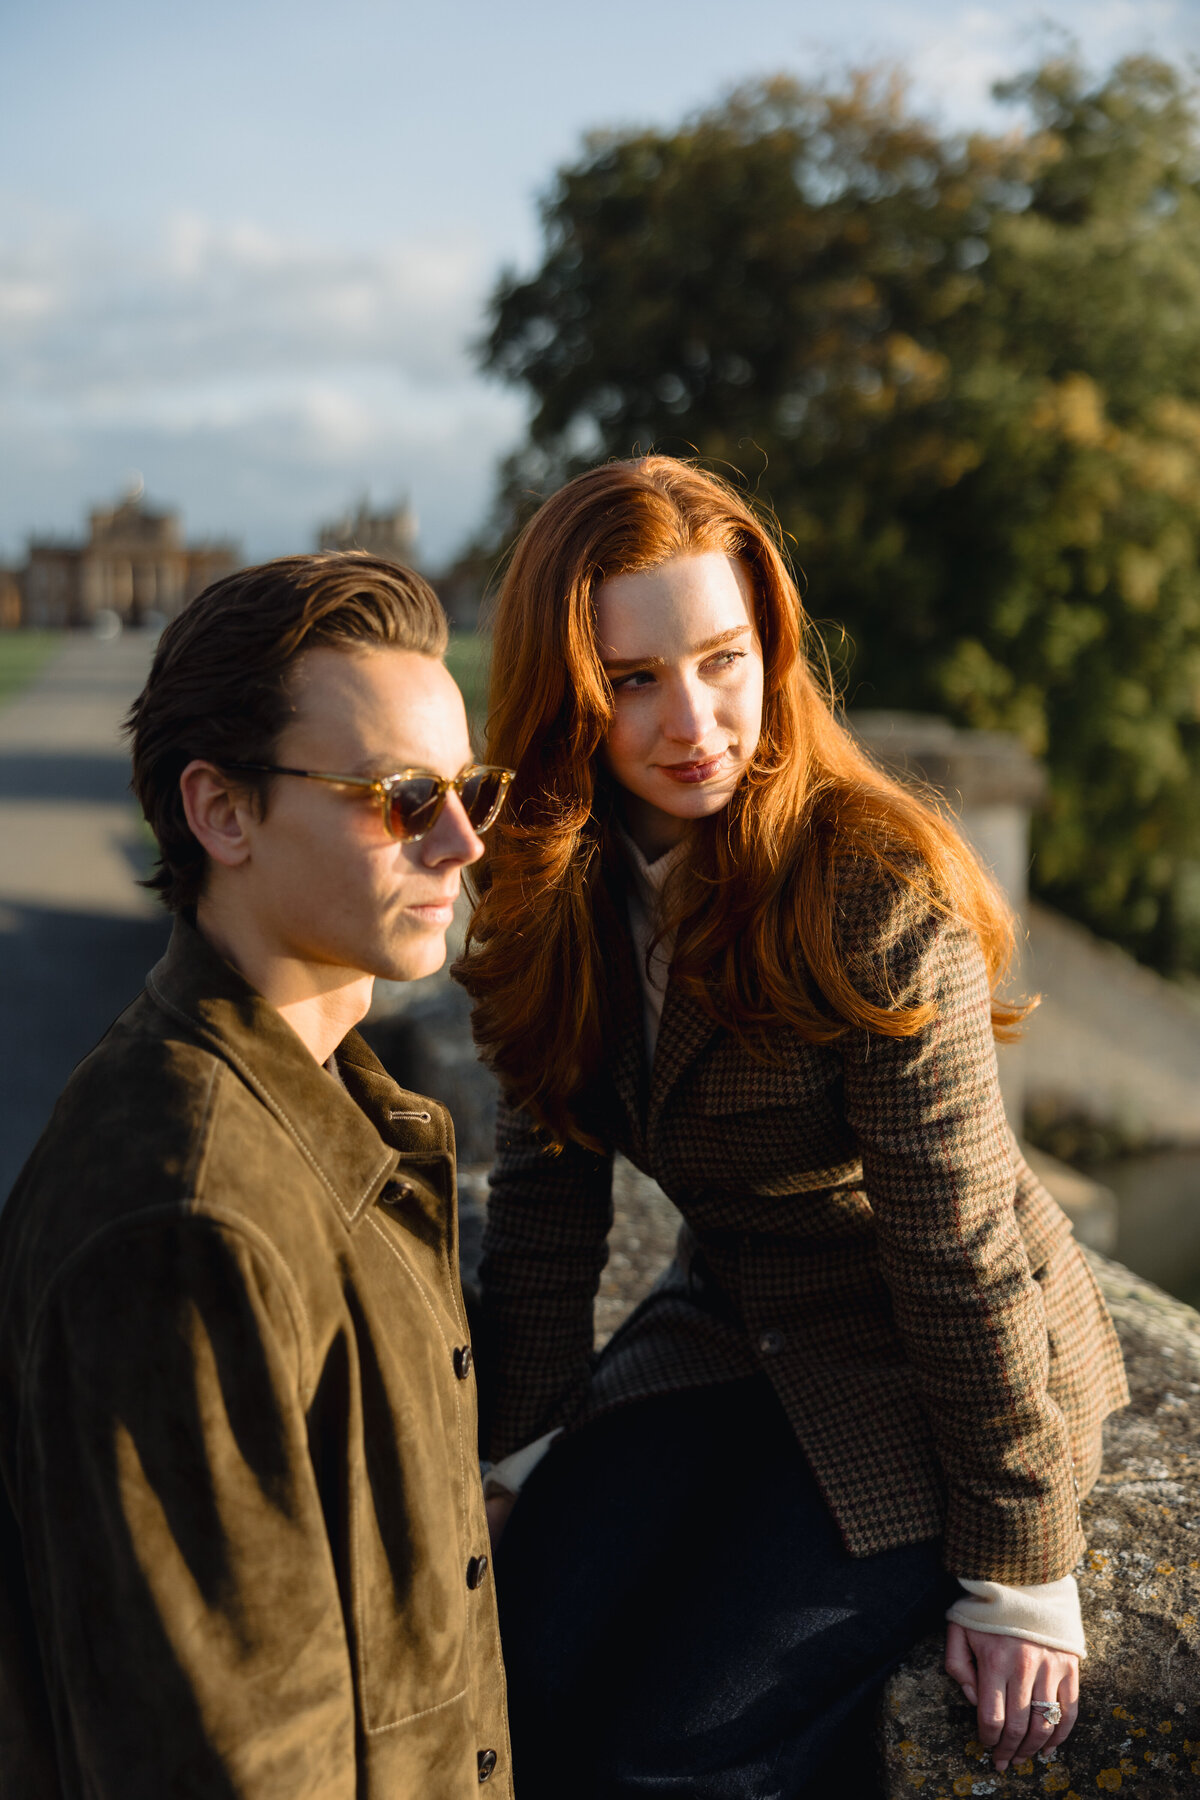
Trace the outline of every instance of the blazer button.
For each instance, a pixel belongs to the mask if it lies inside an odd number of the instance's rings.
[[[479,1588],[486,1577],[488,1566],[488,1559],[485,1555],[471,1558],[467,1566],[466,1575],[466,1582],[469,1590],[473,1591]]]
[[[778,1355],[786,1346],[786,1340],[783,1333],[773,1327],[761,1331],[758,1338],[758,1349],[763,1356],[768,1357]]]
[[[453,1353],[453,1365],[456,1376],[461,1380],[466,1379],[472,1367],[473,1357],[470,1345],[464,1345],[456,1348]]]
[[[478,1779],[480,1783],[486,1782],[490,1777],[495,1769],[498,1761],[497,1753],[490,1748],[477,1752],[477,1761]]]

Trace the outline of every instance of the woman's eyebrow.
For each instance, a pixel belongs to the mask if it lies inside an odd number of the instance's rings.
[[[686,654],[690,656],[702,655],[737,640],[752,630],[752,626],[748,623],[715,635],[691,647]],[[644,657],[627,659],[602,659],[602,667],[609,673],[626,671],[634,669],[661,668],[666,667],[666,660],[660,656],[649,655]]]

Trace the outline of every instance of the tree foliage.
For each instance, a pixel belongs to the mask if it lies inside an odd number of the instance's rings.
[[[1163,967],[1200,967],[1200,146],[1195,90],[1171,65],[1136,57],[1094,81],[1071,61],[1051,62],[1000,90],[1026,122],[1010,133],[951,137],[914,115],[898,78],[860,75],[838,92],[780,79],[742,91],[674,131],[593,135],[543,201],[544,258],[531,277],[505,274],[494,293],[484,366],[532,393],[529,439],[505,469],[508,514],[586,464],[656,445],[732,468],[775,506],[806,579],[810,607],[829,627],[850,703],[936,710],[968,725],[1013,730],[1048,761],[1051,799],[1037,826],[1036,884],[1059,905]]]

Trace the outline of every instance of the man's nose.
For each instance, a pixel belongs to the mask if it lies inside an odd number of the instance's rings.
[[[421,843],[422,859],[429,866],[450,863],[465,865],[475,862],[482,856],[484,849],[483,841],[471,824],[457,790],[452,787],[448,792],[445,804],[434,826]]]

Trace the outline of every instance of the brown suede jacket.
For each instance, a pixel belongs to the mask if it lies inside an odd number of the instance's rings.
[[[182,921],[145,990],[74,1074],[0,1221],[0,1796],[28,1800],[243,1800],[463,1800],[480,1789],[512,1795],[504,1686],[476,1445],[476,1398],[459,1280],[452,1129],[440,1106],[398,1089],[355,1033],[338,1050],[339,1079],[320,1067],[280,1016]]]

